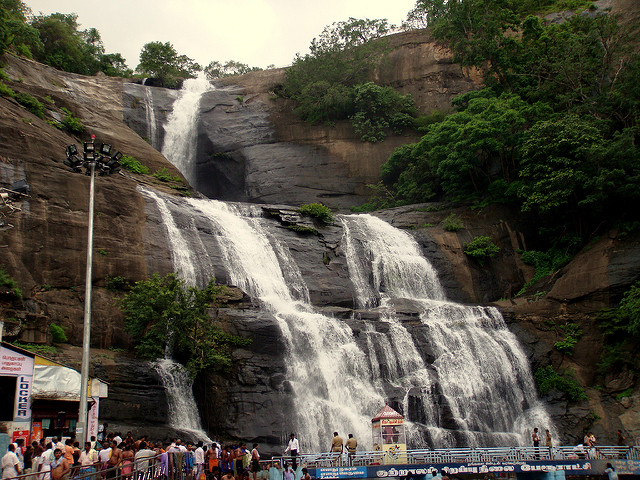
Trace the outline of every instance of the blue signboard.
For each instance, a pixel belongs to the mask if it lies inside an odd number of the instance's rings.
[[[591,459],[587,460],[559,460],[537,461],[492,462],[478,463],[454,463],[411,465],[381,465],[354,467],[341,467],[309,469],[310,476],[323,480],[354,478],[414,478],[429,475],[444,475],[506,473],[533,473],[563,471],[567,475],[602,475],[607,463],[611,463],[620,475],[640,475],[640,460],[606,459]]]

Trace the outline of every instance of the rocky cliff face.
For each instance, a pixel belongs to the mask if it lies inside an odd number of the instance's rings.
[[[198,148],[199,190],[217,198],[267,203],[297,204],[318,201],[340,209],[362,202],[366,184],[376,180],[379,167],[394,147],[414,138],[394,137],[375,145],[361,143],[345,123],[330,127],[310,127],[294,118],[286,101],[272,98],[270,91],[282,81],[283,71],[265,71],[221,83],[202,100]],[[0,98],[0,181],[4,187],[25,177],[33,192],[6,221],[15,227],[0,233],[0,262],[22,289],[23,299],[12,297],[2,302],[3,318],[15,318],[12,337],[25,341],[47,340],[47,323],[62,325],[73,345],[81,343],[89,178],[71,173],[62,163],[65,145],[87,139],[73,137],[38,118],[11,99]],[[595,386],[594,359],[602,351],[593,322],[595,312],[613,300],[638,276],[638,238],[611,236],[599,240],[567,266],[553,284],[540,289],[549,294],[500,304],[512,327],[526,345],[534,367],[550,364],[575,369],[584,384]],[[161,125],[171,112],[176,92],[130,84],[119,79],[89,78],[63,73],[27,60],[7,57],[8,86],[34,95],[46,105],[48,118],[60,117],[60,107],[69,108],[99,140],[135,157],[154,172],[164,167],[179,175],[160,153],[163,135]],[[409,229],[437,268],[449,298],[463,302],[483,303],[511,297],[533,273],[514,252],[525,247],[518,218],[503,210],[491,207],[476,213],[461,206],[457,211],[467,227],[456,234],[444,230],[440,223],[451,210],[407,207],[378,214],[397,227]],[[149,175],[123,175],[97,178],[94,244],[92,346],[128,348],[130,344],[113,292],[106,289],[110,277],[122,276],[131,282],[146,278],[151,272],[167,273],[173,270],[169,248],[158,215],[138,191],[140,184],[171,193],[177,190]],[[223,437],[243,437],[278,445],[285,421],[271,406],[285,404],[290,387],[283,375],[283,358],[273,319],[259,311],[249,298],[219,311],[217,316],[231,330],[258,339],[250,347],[236,351],[236,367],[227,377],[205,376],[195,384],[207,428]],[[451,97],[475,87],[477,78],[453,64],[447,51],[412,32],[394,37],[393,68],[378,72],[379,79],[412,94],[423,111],[446,108]],[[264,211],[281,225],[309,287],[312,304],[337,316],[351,317],[354,307],[338,226],[323,228],[321,237],[298,236],[284,229],[291,208],[272,206]],[[111,382],[111,398],[103,404],[103,419],[145,432],[166,418],[166,401],[151,368],[122,352],[94,351],[92,360],[94,371]],[[549,398],[568,439],[580,438],[591,411],[602,418],[592,428],[603,439],[621,425],[637,435],[640,398],[637,392],[618,402],[614,394],[638,383],[634,372],[627,372],[605,381],[604,389],[589,389],[590,401],[570,406],[563,397]],[[500,257],[483,267],[467,259],[460,247],[476,235],[489,235],[501,248]],[[552,349],[560,334],[547,322],[581,322],[586,332],[571,359]],[[153,116],[157,123],[154,135],[150,135],[148,96],[153,100]],[[78,360],[76,355],[62,350],[67,364]],[[216,278],[225,281],[224,269],[216,268]]]

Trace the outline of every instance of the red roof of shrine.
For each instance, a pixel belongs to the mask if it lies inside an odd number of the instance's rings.
[[[382,419],[404,419],[403,415],[399,413],[386,404],[376,415],[372,420],[372,422],[378,421]]]

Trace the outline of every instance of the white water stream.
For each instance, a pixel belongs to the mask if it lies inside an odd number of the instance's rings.
[[[158,148],[157,127],[152,90],[153,87],[145,87],[145,107],[146,111],[147,133],[148,141],[151,146],[157,149]]]
[[[198,411],[192,388],[193,381],[185,367],[170,358],[165,358],[154,362],[154,366],[159,375],[167,393],[167,398],[169,410],[169,422],[170,426],[180,431],[186,432],[197,439],[211,444],[211,439],[208,437],[201,424],[199,411]]]
[[[197,149],[197,128],[200,100],[202,95],[214,87],[203,77],[185,80],[178,99],[174,103],[172,111],[165,126],[165,135],[162,153],[184,176],[192,186],[196,186],[195,156]]]
[[[418,312],[434,359],[430,365],[432,374],[412,376],[416,383],[399,382],[405,387],[418,385],[426,392],[433,392],[433,381],[438,383],[444,402],[449,408],[458,430],[464,434],[464,443],[469,446],[487,444],[489,435],[495,437],[493,441],[503,445],[528,444],[528,433],[533,426],[543,426],[554,431],[553,423],[538,398],[528,361],[514,334],[510,332],[496,308],[462,305],[446,301],[435,271],[422,255],[419,247],[412,236],[371,215],[351,215],[342,217],[347,262],[360,305],[369,307],[379,305],[388,310],[387,320],[394,325],[389,330],[389,342],[397,346],[387,358],[397,358],[396,364],[390,366],[389,377],[406,380],[406,372],[419,372],[427,369],[416,349],[412,336],[394,317],[393,299],[409,299]],[[426,396],[422,406],[426,425],[438,425],[437,411],[431,403],[437,398]],[[451,431],[430,427],[430,433],[435,444],[452,444]]]

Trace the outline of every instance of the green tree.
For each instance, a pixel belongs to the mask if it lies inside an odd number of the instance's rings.
[[[193,375],[207,367],[222,368],[230,365],[229,347],[246,344],[245,340],[222,331],[207,313],[225,287],[216,286],[212,280],[204,289],[186,285],[184,281],[172,273],[162,277],[155,273],[150,279],[136,283],[121,301],[121,306],[126,316],[126,328],[136,344],[135,349],[139,357],[152,359],[164,356],[166,345],[172,347],[174,357],[184,362]]]
[[[0,54],[9,49],[31,58],[34,48],[38,49],[42,47],[37,30],[27,23],[27,17],[30,13],[30,9],[20,0],[0,0]]]
[[[202,68],[193,60],[184,55],[179,55],[178,53],[170,42],[163,43],[155,40],[144,45],[140,54],[140,62],[136,69],[140,73],[148,75],[158,79],[163,86],[168,87],[175,87],[178,83],[179,77],[188,78],[194,78]]]
[[[77,14],[69,14],[55,13],[47,16],[37,16],[32,21],[33,27],[37,29],[42,43],[42,48],[34,52],[35,59],[61,70],[87,75],[91,75],[99,70],[99,56],[103,51],[99,38],[95,37],[97,31],[78,32]]]
[[[354,108],[355,112],[351,118],[355,131],[363,141],[378,142],[385,138],[387,130],[391,130],[395,133],[400,133],[413,125],[413,121],[416,111],[411,95],[402,95],[390,87],[383,87],[370,82],[354,87]]]
[[[386,19],[358,19],[351,17],[346,21],[336,22],[324,28],[320,35],[312,40],[310,47],[311,55],[315,56],[347,50],[363,45],[373,40],[378,39],[390,33],[394,26],[389,24]]]
[[[211,61],[204,69],[205,75],[207,79],[212,80],[218,78],[245,74],[254,71],[261,71],[262,69],[258,67],[251,67],[247,64],[246,64],[232,60],[229,60],[223,64],[218,61]]]
[[[447,0],[418,0],[414,8],[408,13],[406,21],[402,23],[403,28],[408,30],[415,29],[425,28],[433,25],[447,13]]]

